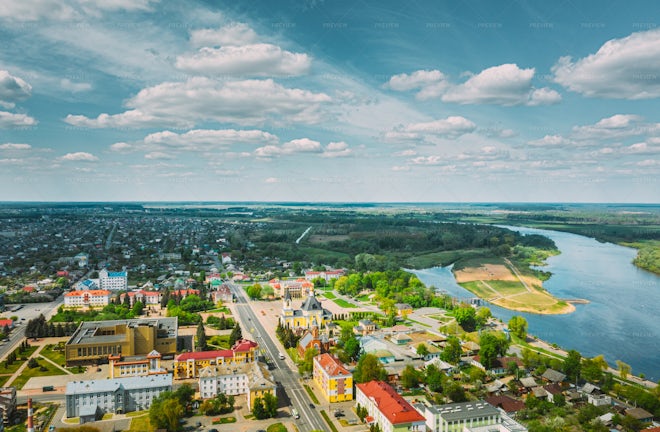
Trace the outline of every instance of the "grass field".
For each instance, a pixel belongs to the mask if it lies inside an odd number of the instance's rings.
[[[327,292],[323,293],[323,296],[329,299],[336,299],[336,295],[334,293],[330,292]]]
[[[138,417],[133,418],[130,425],[129,432],[149,432],[154,431],[150,423],[149,416],[144,414],[144,416]]]
[[[339,306],[345,308],[354,308],[358,307],[354,304],[342,299],[333,299],[332,301],[335,303]]]
[[[39,364],[47,370],[42,371],[39,367],[34,368],[30,368],[26,367],[18,377],[13,381],[12,386],[18,389],[22,389],[29,379],[33,377],[44,376],[52,376],[63,375],[66,373],[43,359],[39,359]]]

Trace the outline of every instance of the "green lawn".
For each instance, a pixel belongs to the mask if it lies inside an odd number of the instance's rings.
[[[334,293],[330,292],[324,292],[323,295],[324,296],[329,299],[336,299],[336,295]]]
[[[38,362],[47,370],[41,371],[39,367],[35,368],[25,368],[21,374],[13,381],[12,386],[18,389],[22,389],[29,379],[33,377],[42,376],[51,376],[64,375],[65,373],[61,370],[42,359]]]
[[[132,418],[131,422],[129,432],[149,432],[153,430],[153,429],[150,423],[149,416],[145,414],[144,416]]]
[[[308,394],[314,403],[319,404],[318,398],[316,396],[308,384],[304,384],[305,389]]]
[[[332,301],[334,302],[341,307],[346,308],[354,308],[358,307],[354,304],[342,299],[333,299]]]
[[[319,411],[326,422],[329,426],[332,431],[333,432],[338,432],[338,430],[334,424],[329,417],[327,413],[323,410]]]
[[[145,415],[148,415],[149,411],[148,410],[145,410],[141,411],[136,411],[130,412],[125,414],[126,417],[137,417]]]
[[[269,426],[268,425],[267,432],[287,432],[287,428],[281,423],[276,423]]]
[[[209,338],[208,343],[210,345],[211,345],[218,348],[216,349],[228,349],[230,348],[229,343],[229,339],[230,335],[216,335]]]
[[[356,297],[356,300],[363,302],[369,302],[370,300],[370,294],[366,294]]]

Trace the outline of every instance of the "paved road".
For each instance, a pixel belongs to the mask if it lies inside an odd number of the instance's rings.
[[[285,360],[279,358],[280,349],[273,339],[274,335],[274,330],[268,331],[262,326],[254,312],[248,303],[247,297],[242,288],[234,284],[229,284],[236,299],[235,308],[244,329],[250,329],[261,348],[265,349],[267,355],[275,368],[272,372],[274,379],[280,383],[278,387],[278,398],[290,401],[291,405],[300,413],[300,419],[296,420],[296,426],[300,432],[309,432],[313,430],[327,430],[327,426],[317,409],[309,407],[312,402],[301,383],[298,372],[291,369]]]

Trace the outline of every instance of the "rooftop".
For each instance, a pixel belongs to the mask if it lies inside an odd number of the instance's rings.
[[[393,425],[416,422],[424,422],[425,418],[416,410],[387,383],[380,381],[371,381],[366,383],[361,383],[356,386],[365,396],[374,401],[379,410]]]
[[[160,374],[162,375],[139,376],[111,379],[106,379],[79,381],[74,381],[67,383],[66,390],[66,395],[94,393],[113,392],[122,388],[128,390],[169,386],[172,387],[172,374]]]
[[[200,351],[196,352],[191,352],[179,354],[175,359],[177,361],[202,360],[210,360],[222,357],[222,358],[233,357],[236,352],[248,352],[259,345],[255,342],[243,339],[236,342],[232,348],[227,350]]]
[[[111,334],[103,335],[97,334],[100,330],[114,328],[120,325],[125,325],[130,328],[140,326],[145,326],[156,327],[160,330],[166,331],[169,337],[177,337],[177,317],[169,317],[167,318],[139,319],[113,320],[101,321],[83,321],[78,328],[67,342],[67,345],[80,344],[117,342],[122,341],[126,338],[126,334]]]
[[[441,405],[435,405],[426,409],[433,413],[441,416],[446,422],[467,420],[475,417],[496,416],[500,415],[498,409],[485,401],[481,400],[480,401],[464,402]]]
[[[329,354],[325,353],[314,358],[315,363],[318,363],[321,369],[325,371],[329,376],[351,376],[350,372],[345,368],[341,361]]]

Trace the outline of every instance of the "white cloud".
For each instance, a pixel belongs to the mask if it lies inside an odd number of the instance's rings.
[[[392,171],[399,172],[403,172],[410,171],[410,166],[405,165],[403,166],[392,166],[391,169]]]
[[[162,152],[151,152],[144,155],[145,159],[155,160],[170,160],[175,158],[175,156],[168,153]]]
[[[471,77],[464,83],[450,87],[442,96],[442,101],[464,104],[493,104],[509,106],[516,105],[537,105],[560,102],[561,98],[557,92],[548,88],[538,89],[532,88],[532,82],[535,72],[535,68],[521,69],[515,64],[504,64],[486,69]]]
[[[25,100],[31,96],[32,87],[22,79],[12,75],[7,70],[0,70],[0,106],[4,106],[7,108],[13,108],[15,102]]]
[[[217,29],[201,29],[193,31],[190,38],[192,44],[197,47],[238,46],[251,44],[257,41],[257,35],[246,23],[232,23]]]
[[[123,142],[119,142],[111,145],[110,148],[111,151],[119,153],[126,153],[130,152],[134,150],[134,146],[128,143]]]
[[[264,180],[265,183],[273,184],[274,183],[279,183],[280,181],[280,179],[275,177],[269,177]]]
[[[584,140],[609,139],[621,138],[644,135],[650,135],[660,133],[660,123],[644,123],[642,117],[637,115],[631,115],[617,114],[610,117],[601,119],[596,123],[591,125],[577,126],[573,127],[572,132],[572,137]]]
[[[404,73],[392,76],[386,85],[389,88],[396,91],[407,91],[415,89],[419,89],[427,87],[431,85],[435,85],[446,80],[445,75],[441,72],[437,70],[418,70],[409,75]]]
[[[113,127],[143,127],[164,124],[191,127],[202,121],[230,122],[245,125],[272,122],[317,123],[320,119],[320,105],[332,101],[328,95],[295,88],[287,88],[270,80],[251,80],[222,82],[202,77],[195,77],[183,82],[167,82],[143,89],[135,96],[126,102],[126,106],[131,109],[119,114],[100,114],[96,119],[80,115],[68,115],[64,121],[72,125],[92,128]]]
[[[449,117],[428,122],[413,123],[398,127],[391,131],[385,132],[385,138],[390,141],[421,140],[425,140],[431,137],[441,137],[454,139],[468,133],[476,131],[476,124],[469,120],[461,116],[449,116]]]
[[[622,153],[633,154],[656,154],[660,153],[660,138],[651,138],[644,142],[635,143],[622,149]]]
[[[635,164],[638,166],[643,167],[647,167],[660,165],[660,161],[651,159],[645,159],[647,160],[640,161]]]
[[[99,160],[99,158],[90,153],[86,152],[74,152],[72,153],[68,153],[56,159],[59,161],[68,161],[89,162],[94,162]]]
[[[425,166],[439,165],[443,164],[447,162],[442,156],[436,155],[429,156],[420,156],[409,160],[409,162],[415,165],[427,165]]]
[[[28,144],[16,143],[6,143],[0,145],[0,150],[28,150],[32,148],[32,146]]]
[[[606,42],[596,53],[575,61],[570,57],[561,57],[552,69],[555,81],[568,89],[582,94],[589,97],[595,97],[625,99],[644,99],[660,97],[660,28],[647,31],[634,33],[622,39],[613,39]]]
[[[281,148],[275,145],[268,145],[255,149],[255,156],[263,158],[268,158],[281,155],[283,152]]]
[[[77,83],[65,78],[60,81],[60,85],[62,89],[76,93],[81,92],[88,91],[92,89],[92,85],[89,83]]]
[[[211,75],[233,75],[262,77],[267,76],[295,76],[307,73],[311,64],[311,60],[305,53],[293,53],[282,49],[275,45],[262,43],[242,46],[225,46],[218,48],[201,48],[196,54],[178,57],[176,61],[176,67],[187,72]]]
[[[317,152],[321,151],[321,144],[317,141],[306,138],[301,139],[295,139],[283,144],[282,148],[285,154],[286,153],[313,152]]]
[[[0,128],[9,128],[24,127],[33,126],[38,123],[35,119],[27,115],[23,114],[16,114],[4,111],[0,111]]]
[[[163,146],[174,147],[181,149],[196,151],[208,150],[233,144],[278,144],[278,137],[270,133],[259,130],[242,130],[226,129],[222,130],[200,129],[195,129],[182,134],[169,131],[164,131],[150,134],[144,138],[143,143]]]
[[[36,0],[3,0],[0,6],[0,18],[18,22],[27,21],[37,21],[43,19],[66,21],[80,19],[85,15],[98,16],[104,11],[115,11],[124,10],[128,11],[145,10],[149,10],[152,2],[156,4],[157,0]]]
[[[325,147],[323,152],[321,156],[326,158],[347,157],[351,155],[353,151],[349,147],[347,143],[342,141],[340,142],[331,142]]]
[[[417,155],[417,152],[415,150],[409,149],[407,150],[405,150],[394,153],[393,156],[401,156],[406,157],[413,156]]]
[[[560,135],[545,135],[543,138],[535,140],[528,141],[528,144],[532,146],[547,147],[562,147],[576,144],[575,142]]]

